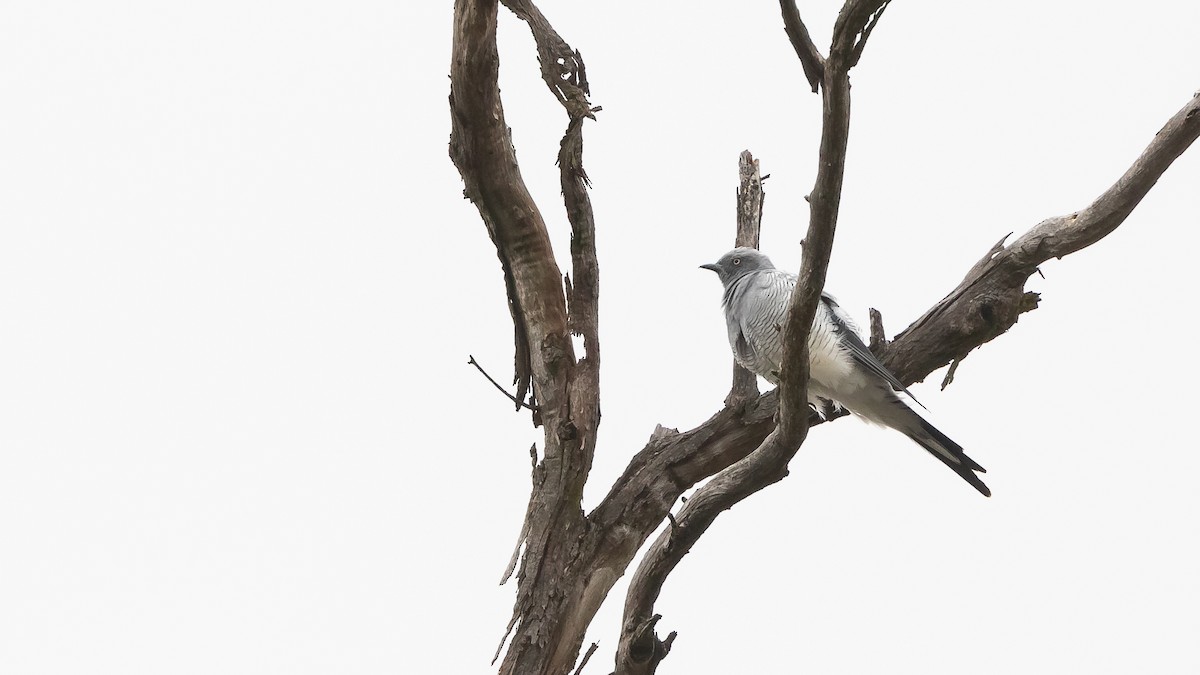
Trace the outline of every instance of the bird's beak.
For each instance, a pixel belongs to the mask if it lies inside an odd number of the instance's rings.
[[[707,269],[719,273],[719,267],[715,264],[704,264],[699,266],[699,267],[703,269]]]

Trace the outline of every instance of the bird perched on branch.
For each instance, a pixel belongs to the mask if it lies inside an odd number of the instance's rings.
[[[964,453],[962,447],[930,424],[904,402],[897,392],[912,396],[900,381],[879,362],[859,337],[852,321],[829,294],[822,293],[809,338],[810,379],[808,385],[809,401],[821,412],[827,400],[868,421],[902,432],[987,497],[991,491],[974,472],[987,472]],[[736,361],[745,368],[774,384],[778,385],[783,351],[782,331],[791,295],[797,281],[796,275],[775,268],[767,256],[752,248],[742,247],[728,252],[715,263],[700,266],[717,273],[724,286],[723,304],[730,342]]]

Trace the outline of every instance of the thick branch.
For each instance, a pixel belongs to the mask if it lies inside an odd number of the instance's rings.
[[[578,52],[574,50],[560,37],[537,7],[528,0],[503,0],[505,6],[529,25],[536,42],[542,78],[564,106],[572,120],[591,116],[591,108],[587,98],[590,91],[583,62]]]
[[[520,175],[497,87],[498,59],[495,40],[496,0],[460,0],[456,2],[450,102],[452,122],[450,153],[463,178],[466,196],[475,203],[497,249],[504,273],[517,336],[517,399],[523,399],[531,378],[539,397],[562,389],[561,383],[547,380],[546,373],[562,370],[545,366],[571,359],[571,345],[566,336],[566,305],[545,224]]]
[[[545,78],[570,115],[560,159],[564,198],[573,230],[572,256],[577,282],[570,292],[571,312],[543,219],[520,176],[497,85],[496,0],[456,0],[450,95],[452,126],[450,153],[463,178],[466,196],[476,204],[497,250],[504,271],[517,338],[518,398],[530,380],[537,395],[535,422],[544,426],[544,457],[537,467],[523,534],[525,554],[517,571],[518,591],[512,622],[517,626],[500,672],[560,674],[569,670],[582,643],[583,631],[595,611],[581,600],[590,581],[577,563],[586,525],[579,503],[590,466],[599,418],[597,321],[598,269],[595,263],[594,228],[583,169],[580,122],[591,113],[586,100],[587,84],[580,58],[555,34],[538,10],[525,0],[515,0],[509,5],[533,27]],[[568,330],[583,333],[590,358],[577,365]]]
[[[583,337],[585,355],[573,370],[570,387],[571,410],[577,422],[577,431],[583,442],[579,477],[584,480],[590,470],[594,452],[594,441],[600,417],[599,396],[600,347],[598,326],[599,300],[599,267],[596,254],[594,215],[588,191],[590,181],[583,165],[583,125],[585,119],[595,119],[588,97],[590,90],[582,57],[556,31],[539,9],[528,0],[502,0],[506,6],[529,25],[536,43],[543,80],[568,113],[568,125],[561,141],[557,162],[560,172],[560,185],[572,234],[570,244],[572,274],[564,280],[568,310],[568,325],[572,333]]]

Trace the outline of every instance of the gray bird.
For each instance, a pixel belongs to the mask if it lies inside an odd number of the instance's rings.
[[[938,430],[905,403],[896,392],[902,392],[912,397],[904,385],[877,360],[860,338],[852,321],[829,294],[823,292],[809,337],[810,379],[808,386],[809,401],[820,411],[827,411],[826,402],[832,402],[868,421],[900,431],[922,447],[984,495],[990,497],[990,490],[974,472],[987,471],[963,453],[963,448]],[[775,268],[767,256],[754,249],[742,247],[728,252],[717,262],[700,266],[717,273],[724,286],[723,304],[730,343],[736,360],[742,367],[778,385],[783,350],[782,329],[790,297],[797,280],[796,275]]]

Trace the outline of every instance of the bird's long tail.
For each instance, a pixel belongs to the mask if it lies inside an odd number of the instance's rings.
[[[895,429],[903,433],[948,467],[982,494],[991,497],[991,491],[974,472],[986,473],[985,469],[965,454],[962,447],[932,425],[911,408],[889,387],[881,383],[876,387],[865,387],[849,400],[840,401],[850,410],[866,420]]]
[[[915,433],[908,430],[902,430],[907,436],[956,473],[984,496],[991,497],[991,491],[974,472],[987,473],[985,469],[965,454],[960,446],[916,413],[909,410],[919,421],[920,431]]]

